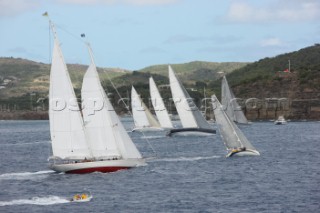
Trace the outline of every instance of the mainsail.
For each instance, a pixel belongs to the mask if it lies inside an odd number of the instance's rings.
[[[167,110],[162,99],[157,87],[152,77],[150,77],[149,80],[150,91],[150,95],[152,102],[152,104],[158,119],[160,124],[162,128],[173,128],[172,122],[171,121]]]
[[[224,109],[229,117],[229,118],[238,123],[247,124],[248,124],[248,121],[245,116],[242,110],[228,84],[226,77],[224,76],[222,80],[222,96],[222,104]]]
[[[50,20],[50,25],[54,35],[54,44],[51,69],[50,74],[49,103],[49,115],[51,139],[52,142],[53,158],[70,159],[79,159],[90,158],[92,157],[91,152],[87,143],[83,122],[78,104],[72,85],[70,78],[63,56],[58,38],[53,25]]]
[[[89,53],[91,58],[91,63],[83,79],[82,90],[81,92],[83,101],[83,114],[88,141],[94,158],[97,159],[123,158],[125,159],[130,158],[142,158],[139,152],[133,143],[119,119],[104,90],[100,82],[99,76],[94,61],[92,51],[88,44]]]
[[[169,73],[170,87],[173,99],[183,127],[186,128],[194,128],[213,129],[205,119],[197,107],[188,93],[179,80],[176,76],[173,70],[169,64]]]
[[[132,113],[136,129],[137,128],[143,128],[154,127],[159,128],[160,126],[159,122],[154,118],[150,111],[143,102],[133,86],[132,87],[131,93]]]
[[[212,96],[212,101],[216,122],[218,126],[220,134],[224,143],[226,147],[229,151],[245,148],[246,151],[251,152],[254,154],[259,155],[259,153],[252,145],[242,132],[237,126],[228,116],[224,110],[218,99],[217,99],[215,95]]]

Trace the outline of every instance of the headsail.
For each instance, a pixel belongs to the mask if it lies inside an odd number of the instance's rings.
[[[157,87],[152,77],[150,77],[149,80],[150,91],[150,95],[154,109],[160,124],[162,128],[173,128],[172,122],[171,121],[167,110],[162,99]]]
[[[229,117],[230,118],[234,121],[238,123],[248,124],[248,121],[245,116],[242,110],[228,84],[226,77],[224,76],[222,80],[222,104],[224,108],[224,109]]]
[[[83,79],[82,92],[83,106],[84,104],[83,113],[86,130],[88,137],[88,141],[92,150],[94,157],[100,159],[116,157],[129,158],[141,158],[141,155],[133,143],[119,119],[104,90],[100,82],[99,76],[94,61],[92,51],[89,45],[88,47],[91,58],[91,63]]]
[[[241,148],[247,148],[245,149],[253,152],[259,154],[259,153],[252,145],[242,132],[237,126],[228,116],[224,110],[218,99],[213,94],[212,98],[212,102],[216,121],[217,125],[218,125],[220,134],[225,145],[228,151],[229,150],[230,151],[234,149]]]
[[[51,27],[54,34],[54,44],[51,69],[50,74],[49,104],[49,115],[51,139],[52,141],[53,156],[64,159],[78,159],[91,158],[92,156],[87,143],[82,119],[77,101],[66,65],[63,56],[53,23],[50,22]]]
[[[205,119],[197,107],[188,93],[179,80],[176,76],[173,70],[169,64],[169,73],[170,87],[173,99],[176,107],[183,127],[186,128],[197,128],[212,129],[212,128]]]
[[[150,111],[143,102],[133,86],[132,87],[131,95],[132,111],[133,117],[136,128],[156,127],[160,127],[160,125],[158,121],[154,118]]]

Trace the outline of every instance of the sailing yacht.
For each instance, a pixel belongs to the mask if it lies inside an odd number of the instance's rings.
[[[83,79],[82,96],[84,99],[84,108],[82,117],[66,65],[61,50],[59,41],[52,22],[50,20],[50,25],[54,35],[54,44],[51,69],[50,74],[49,105],[49,116],[51,140],[53,155],[49,159],[51,169],[58,172],[73,173],[108,172],[113,172],[122,169],[126,169],[146,164],[144,160],[127,133],[115,112],[101,85],[93,59],[90,47],[89,51],[91,58],[91,63]]]
[[[230,119],[217,98],[214,94],[212,97],[212,101],[216,123],[218,126],[220,134],[228,152],[226,156],[226,157],[239,156],[257,156],[261,154],[252,146],[252,145],[242,132],[237,126],[232,119]]]
[[[167,110],[164,104],[163,100],[155,83],[153,78],[151,76],[149,79],[150,95],[153,107],[160,124],[161,127],[165,129],[172,129],[173,127],[173,125],[170,118]]]
[[[131,131],[159,131],[163,130],[158,122],[147,107],[142,100],[140,96],[136,91],[134,87],[132,86],[131,94],[132,114],[134,122],[135,128]]]
[[[174,134],[187,135],[208,135],[215,134],[216,132],[205,119],[197,107],[188,93],[179,80],[176,76],[173,70],[170,65],[168,67],[169,71],[169,75],[170,87],[173,99],[178,113],[180,118],[181,122],[183,128],[169,130],[168,137]]]
[[[241,124],[248,124],[248,121],[244,114],[233,93],[228,84],[226,77],[224,76],[222,79],[221,94],[222,100],[222,105],[229,118],[233,120],[235,122]]]

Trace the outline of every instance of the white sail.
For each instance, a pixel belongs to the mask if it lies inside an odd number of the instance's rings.
[[[224,76],[222,80],[222,86],[221,90],[222,96],[222,104],[224,109],[229,117],[230,118],[237,123],[248,124],[248,121],[245,116],[235,97],[228,84],[226,77]]]
[[[218,100],[214,94],[212,97],[212,101],[216,122],[218,126],[220,134],[224,143],[226,147],[229,151],[240,148],[246,148],[247,151],[250,151],[257,155],[260,153],[252,146],[252,145],[242,132],[237,126],[228,116],[224,110],[223,107]]]
[[[150,95],[154,109],[160,124],[162,128],[173,128],[172,122],[171,121],[167,110],[162,99],[157,87],[152,77],[149,78]]]
[[[106,159],[115,157],[117,158],[121,157],[125,159],[128,158],[142,158],[139,152],[125,130],[107,96],[100,82],[99,76],[93,58],[92,52],[90,47],[88,44],[89,51],[91,58],[91,63],[84,77],[82,87],[83,113],[88,140],[90,146],[94,157],[97,159]]]
[[[158,121],[154,118],[150,111],[143,102],[133,86],[132,87],[131,95],[132,111],[133,117],[136,129],[137,128],[141,128],[156,127],[160,127],[160,125]]]
[[[211,129],[211,127],[205,119],[185,89],[176,76],[170,65],[169,66],[169,73],[170,87],[173,99],[183,127],[186,128],[198,128]]]
[[[49,115],[51,139],[52,143],[53,156],[63,159],[78,159],[91,158],[92,156],[86,141],[85,133],[82,119],[77,101],[66,65],[61,51],[59,42],[52,23],[50,23],[54,34],[54,44],[51,69],[50,74],[49,104]]]

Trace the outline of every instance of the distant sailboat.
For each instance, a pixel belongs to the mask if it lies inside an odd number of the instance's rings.
[[[50,25],[54,35],[54,45],[51,70],[50,74],[49,107],[50,132],[51,136],[53,155],[49,158],[51,162],[50,168],[57,172],[76,173],[103,172],[113,172],[122,169],[126,169],[144,164],[144,160],[126,132],[101,86],[93,59],[84,78],[83,82],[82,95],[86,102],[99,103],[99,109],[94,103],[90,109],[90,104],[88,104],[83,111],[86,125],[84,124],[70,78],[62,53],[58,39],[51,20]]]
[[[212,97],[212,101],[216,122],[218,126],[220,134],[225,145],[227,149],[228,153],[225,157],[238,156],[256,156],[261,154],[252,146],[252,145],[242,132],[237,126],[228,116],[221,105],[219,101],[216,97],[214,94]]]
[[[182,124],[183,128],[177,129],[173,129],[167,134],[170,136],[173,134],[177,133],[198,135],[202,135],[215,134],[216,132],[205,119],[197,107],[194,103],[192,99],[175,74],[170,65],[169,66],[169,73],[170,87],[173,99]]]
[[[225,111],[229,117],[231,119],[235,122],[237,123],[244,124],[248,124],[248,121],[243,112],[235,97],[228,84],[226,77],[224,76],[222,80],[222,88],[221,93],[222,104]]]
[[[135,128],[131,131],[159,131],[163,130],[160,126],[159,122],[156,120],[149,110],[146,105],[145,105],[133,86],[132,87],[131,94],[132,114],[134,120]]]
[[[169,116],[168,112],[166,108],[156,85],[152,77],[149,78],[150,95],[153,107],[160,124],[161,127],[166,129],[170,129],[174,127],[173,126]]]

